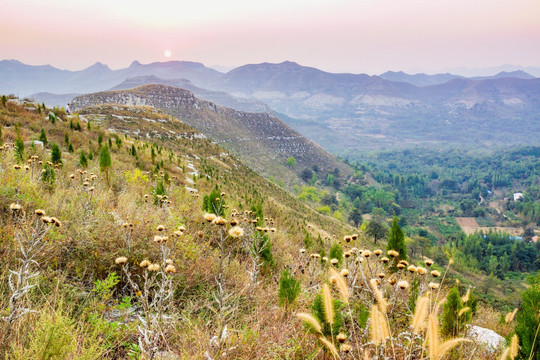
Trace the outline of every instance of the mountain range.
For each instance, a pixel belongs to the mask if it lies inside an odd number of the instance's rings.
[[[287,176],[291,172],[285,161],[292,156],[297,160],[296,170],[310,169],[316,166],[319,177],[324,178],[331,172],[346,177],[353,173],[348,166],[338,161],[326,151],[291,128],[271,113],[256,113],[239,111],[234,109],[220,106],[208,101],[198,99],[192,92],[172,86],[157,84],[150,84],[126,90],[114,90],[79,96],[72,100],[72,108],[76,111],[89,107],[107,104],[116,104],[132,106],[150,106],[172,115],[188,125],[196,129],[219,145],[229,150],[250,167],[261,174],[288,181]],[[163,128],[168,131],[166,122]]]
[[[69,71],[56,69],[50,66],[29,66],[14,60],[0,61],[0,92],[31,95],[38,100],[58,96],[44,93],[64,94],[57,100],[65,100],[77,94],[113,89],[127,88],[150,83],[160,83],[190,90],[199,98],[242,111],[257,112],[271,110],[293,128],[330,151],[343,155],[353,153],[359,149],[448,143],[453,144],[488,145],[526,143],[538,143],[540,103],[540,79],[522,71],[502,72],[490,77],[467,78],[451,74],[419,74],[411,75],[400,72],[387,72],[378,76],[362,74],[333,74],[287,61],[279,64],[266,63],[245,65],[223,73],[194,62],[176,61],[161,63],[141,64],[135,61],[127,68],[114,71],[99,62],[82,71]]]

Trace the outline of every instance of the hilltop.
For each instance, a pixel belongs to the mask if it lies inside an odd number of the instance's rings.
[[[141,86],[133,89],[102,92],[80,96],[74,99],[72,105],[75,110],[89,106],[102,104],[145,105],[154,107],[175,116],[183,122],[193,127],[218,144],[231,151],[254,170],[266,176],[271,176],[286,183],[293,181],[289,174],[317,166],[320,177],[326,178],[327,174],[338,170],[342,179],[352,174],[348,166],[338,161],[319,146],[303,137],[271,113],[252,113],[239,111],[196,98],[193,93],[186,90],[169,86],[153,84]],[[294,157],[297,162],[296,169],[292,170],[287,166],[286,161],[290,157]]]

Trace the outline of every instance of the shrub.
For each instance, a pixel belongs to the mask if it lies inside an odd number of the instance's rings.
[[[61,164],[62,162],[61,155],[61,151],[57,143],[52,143],[51,148],[51,162],[54,164]]]
[[[283,307],[286,311],[291,308],[301,291],[300,284],[294,277],[288,268],[285,268],[281,273],[279,284],[280,285],[279,290],[278,296],[279,300],[279,305]]]

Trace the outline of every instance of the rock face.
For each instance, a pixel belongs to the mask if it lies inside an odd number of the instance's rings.
[[[477,343],[480,343],[485,345],[492,353],[497,349],[504,344],[504,338],[492,330],[484,328],[477,326],[470,326],[466,336],[472,339]]]
[[[321,177],[338,169],[341,175],[346,176],[350,174],[350,168],[338,161],[316,144],[308,140],[271,113],[252,113],[239,111],[217,105],[211,102],[198,99],[190,91],[170,86],[153,84],[141,86],[133,89],[102,92],[80,96],[72,100],[72,109],[75,111],[84,107],[102,104],[139,105],[152,106],[176,117],[183,122],[198,130],[215,142],[230,150],[255,170],[266,175],[272,175],[281,178],[287,158],[291,156],[296,157],[298,169],[310,168],[317,164]]]

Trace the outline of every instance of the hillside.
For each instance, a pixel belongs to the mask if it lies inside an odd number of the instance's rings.
[[[382,312],[389,314],[383,325],[398,334],[414,329],[412,305],[427,307],[431,329],[446,340],[465,335],[471,342],[452,341],[456,359],[475,352],[479,359],[498,359],[505,347],[503,336],[512,336],[515,314],[502,321],[506,310],[496,310],[479,301],[477,295],[490,289],[469,287],[487,277],[477,273],[472,280],[454,269],[442,251],[391,235],[388,241],[407,248],[410,257],[395,270],[391,268],[406,252],[384,254],[385,243],[372,244],[370,235],[320,213],[263,178],[184,122],[147,105],[100,104],[85,108],[79,115],[68,116],[58,109],[44,109],[33,103],[10,98],[0,105],[0,244],[2,305],[4,326],[0,328],[0,353],[5,358],[31,359],[47,350],[68,358],[105,359],[194,359],[327,358],[332,351],[336,359],[350,359],[350,352],[404,359],[419,359],[434,349],[424,326],[419,327],[414,343],[397,335],[395,351],[388,343],[373,344],[373,324]],[[448,294],[460,298],[456,312],[465,313],[456,335],[445,333],[445,311],[436,306]],[[473,331],[490,332],[494,348],[467,330],[464,323],[471,323]],[[395,235],[398,221],[396,217],[391,224]],[[19,281],[9,283],[9,273]],[[327,313],[336,321],[329,325]]]
[[[338,168],[343,178],[347,177],[351,172],[346,165],[336,160],[322,148],[308,140],[270,113],[247,113],[216,105],[210,102],[198,99],[189,91],[165,85],[145,85],[134,89],[103,92],[81,96],[74,99],[72,104],[74,111],[88,106],[111,103],[127,105],[143,105],[152,106],[177,117],[183,122],[193,127],[218,144],[231,151],[255,171],[289,183],[294,180],[288,174],[292,173],[285,161],[292,156],[297,160],[297,173],[305,168],[311,168],[316,165],[322,177]]]

